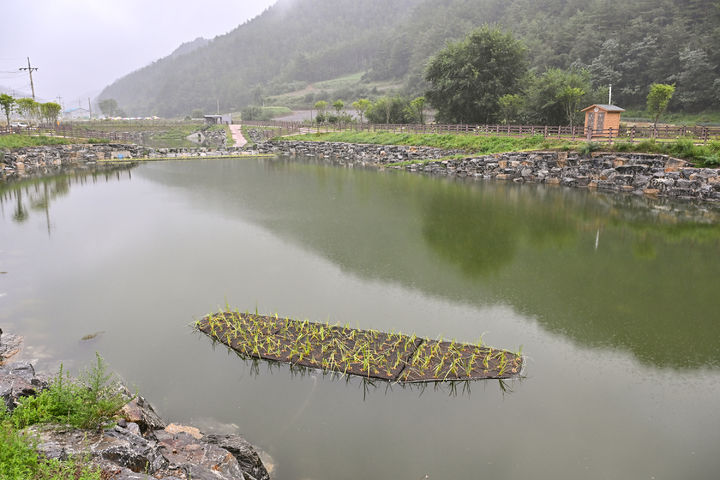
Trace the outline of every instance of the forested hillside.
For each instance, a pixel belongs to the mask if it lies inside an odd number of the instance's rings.
[[[670,109],[692,111],[720,106],[720,0],[629,0],[625,2],[597,0],[280,0],[275,6],[231,32],[185,54],[166,57],[115,82],[104,90],[99,98],[115,98],[122,109],[131,114],[184,115],[197,108],[213,111],[218,100],[223,111],[237,110],[263,96],[305,88],[308,83],[364,71],[363,81],[398,80],[408,95],[422,94],[427,86],[422,76],[428,59],[444,47],[447,40],[457,40],[483,24],[492,24],[508,30],[526,45],[530,64],[539,74],[550,68],[583,68],[589,71],[594,86],[613,84],[615,102],[624,106],[643,105],[651,82],[677,83],[677,90]]]

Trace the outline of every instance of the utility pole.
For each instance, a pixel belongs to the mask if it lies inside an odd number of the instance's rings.
[[[88,98],[88,108],[90,119],[91,121],[92,119],[92,115],[91,102],[89,96]]]
[[[35,94],[34,85],[33,81],[32,74],[33,71],[37,71],[39,69],[36,67],[31,67],[31,63],[30,62],[29,57],[27,57],[28,65],[28,67],[21,67],[20,66],[19,71],[28,70],[30,81],[32,93],[32,97],[34,101],[35,99]]]

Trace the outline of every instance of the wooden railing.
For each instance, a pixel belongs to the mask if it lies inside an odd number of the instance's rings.
[[[582,126],[492,125],[462,124],[383,124],[361,123],[333,124],[315,124],[303,122],[275,121],[245,121],[242,125],[260,127],[264,139],[301,133],[313,133],[349,131],[356,132],[384,132],[410,134],[453,134],[520,137],[538,135],[551,139],[586,140],[611,143],[617,141],[634,143],[650,139],[661,141],[675,140],[679,138],[688,138],[697,143],[704,144],[712,140],[720,140],[720,127],[696,126],[673,126],[665,125],[654,128],[650,126],[635,126],[616,129],[589,130]],[[141,132],[128,132],[105,130],[91,130],[79,124],[69,123],[62,123],[56,126],[18,128],[0,127],[0,135],[13,133],[40,134],[77,138],[98,138],[121,142],[137,142]],[[158,128],[159,124],[155,123],[153,127]]]
[[[648,139],[665,140],[674,140],[678,138],[689,138],[698,143],[706,143],[710,140],[720,139],[720,127],[694,126],[660,126],[656,128],[632,126],[618,129],[590,130],[582,126],[494,125],[460,124],[377,124],[363,123],[335,124],[313,124],[301,122],[273,121],[246,121],[244,125],[261,127],[265,138],[301,133],[353,131],[384,132],[410,134],[457,134],[518,137],[540,135],[546,138],[553,138],[573,140],[589,140],[600,142],[626,141],[633,143]]]

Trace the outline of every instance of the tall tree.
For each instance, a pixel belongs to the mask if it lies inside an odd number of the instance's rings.
[[[10,124],[10,115],[12,111],[15,104],[15,100],[12,96],[5,94],[0,94],[0,106],[3,110],[5,114],[8,127]]]
[[[410,102],[410,106],[414,114],[417,118],[420,124],[425,124],[425,110],[426,98],[422,96],[417,97]]]
[[[99,107],[103,114],[107,117],[111,117],[115,116],[115,115],[118,110],[118,104],[116,100],[112,98],[110,98],[99,101]]]
[[[34,99],[30,98],[21,98],[16,100],[17,109],[23,117],[28,123],[32,122],[37,115],[39,111],[39,105]]]
[[[352,103],[352,107],[357,111],[360,117],[360,123],[363,123],[363,118],[365,113],[372,104],[370,100],[363,98]]]
[[[566,123],[573,123],[577,110],[578,104],[591,89],[589,73],[583,70],[564,70],[552,68],[539,76],[530,78],[528,87],[526,88],[527,96],[527,112],[533,122],[552,125],[558,125]]]
[[[52,102],[48,102],[39,104],[40,114],[46,123],[50,124],[55,124],[62,108],[59,104]]]
[[[659,117],[665,112],[675,90],[675,85],[653,83],[650,87],[650,90],[647,99],[647,110],[653,117],[653,128],[656,130]]]
[[[525,58],[525,47],[510,34],[495,28],[485,26],[469,34],[464,40],[449,44],[430,60],[424,76],[431,85],[425,96],[438,111],[438,119],[445,122],[466,123],[488,123],[495,118],[499,109],[498,99],[503,95],[514,92],[520,79],[527,70]]]

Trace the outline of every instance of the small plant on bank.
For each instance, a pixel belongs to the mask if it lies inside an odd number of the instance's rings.
[[[587,142],[583,144],[578,148],[578,153],[584,156],[586,156],[595,151],[599,151],[602,147],[599,143],[595,142]]]
[[[11,415],[11,420],[18,429],[41,423],[55,423],[66,424],[85,429],[96,428],[113,418],[128,400],[116,387],[112,374],[107,373],[107,366],[100,355],[96,353],[96,364],[80,376],[79,380],[72,380],[61,366],[58,374],[53,380],[49,388],[37,396],[24,398]]]

